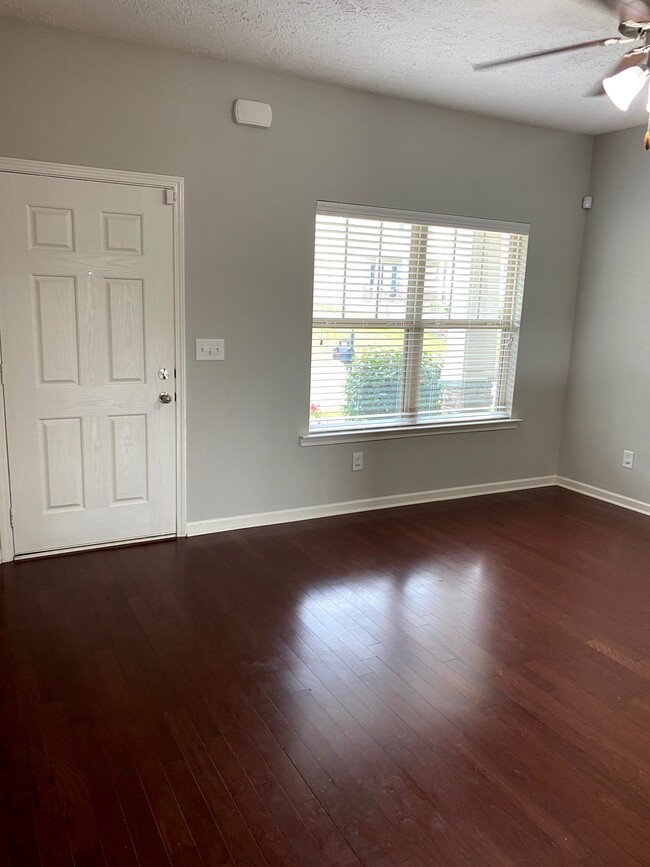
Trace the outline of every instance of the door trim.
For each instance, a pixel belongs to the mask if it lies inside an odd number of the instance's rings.
[[[176,536],[186,536],[186,414],[185,325],[184,236],[184,181],[181,177],[27,160],[0,156],[0,172],[25,174],[74,180],[82,180],[174,190],[173,215],[174,303],[175,318],[176,408]],[[12,561],[15,557],[13,534],[10,517],[11,497],[4,388],[0,386],[0,562]],[[2,360],[1,339],[0,341],[0,364]]]

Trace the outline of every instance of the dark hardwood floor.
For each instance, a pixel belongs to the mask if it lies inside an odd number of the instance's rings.
[[[650,519],[560,490],[549,488],[20,563],[3,567],[0,664],[2,668],[0,865],[130,865],[283,865],[385,865],[611,865],[650,865]]]

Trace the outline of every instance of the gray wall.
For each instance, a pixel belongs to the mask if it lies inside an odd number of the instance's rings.
[[[587,218],[581,279],[573,345],[570,383],[568,391],[560,473],[572,479],[646,502],[650,501],[650,290],[647,270],[650,222],[650,155],[643,150],[643,130],[634,129],[598,137],[595,142],[591,191],[594,197],[594,207]],[[635,451],[634,469],[622,469],[622,452],[625,448]]]
[[[590,138],[504,122],[348,90],[232,64],[3,20],[0,26],[0,155],[185,176],[187,200],[186,219],[188,378],[188,511],[190,521],[444,487],[552,474],[557,468],[583,225],[580,197],[587,191],[592,143]],[[365,443],[365,470],[350,473],[351,445],[300,448],[297,437],[307,424],[314,210],[319,199],[528,222],[532,227],[514,412],[526,420],[518,430]],[[237,96],[272,102],[275,120],[269,132],[237,127],[231,121],[231,103]],[[227,360],[222,365],[192,361],[195,337],[225,337]]]

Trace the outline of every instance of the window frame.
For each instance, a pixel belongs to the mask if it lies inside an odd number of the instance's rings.
[[[368,206],[318,201],[315,214],[315,241],[318,216],[381,220],[409,224],[413,228],[411,239],[412,254],[409,258],[408,292],[404,317],[371,320],[366,318],[315,316],[312,297],[312,342],[315,329],[331,328],[372,330],[393,327],[403,330],[405,359],[400,419],[344,423],[336,425],[313,426],[308,417],[308,432],[300,436],[301,445],[335,442],[393,438],[429,434],[501,429],[511,429],[518,426],[521,420],[512,416],[512,408],[522,301],[526,282],[526,266],[520,276],[522,285],[517,302],[511,305],[509,318],[492,319],[466,318],[433,319],[424,317],[423,310],[427,252],[425,240],[430,226],[519,235],[529,237],[530,225],[526,223],[381,208]],[[508,411],[463,416],[455,415],[418,419],[419,376],[421,369],[425,331],[435,329],[475,331],[482,329],[498,330],[510,335],[510,360],[505,371],[501,364],[497,387],[501,396],[497,405],[508,406]],[[386,277],[381,263],[371,268],[371,284],[376,280],[380,285]],[[414,245],[415,229],[419,237]]]

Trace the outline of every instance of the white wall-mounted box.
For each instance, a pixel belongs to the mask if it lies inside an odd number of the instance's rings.
[[[272,110],[269,104],[254,101],[238,99],[234,102],[233,109],[233,115],[234,119],[237,124],[249,125],[258,127],[267,128],[271,127],[272,117]]]

